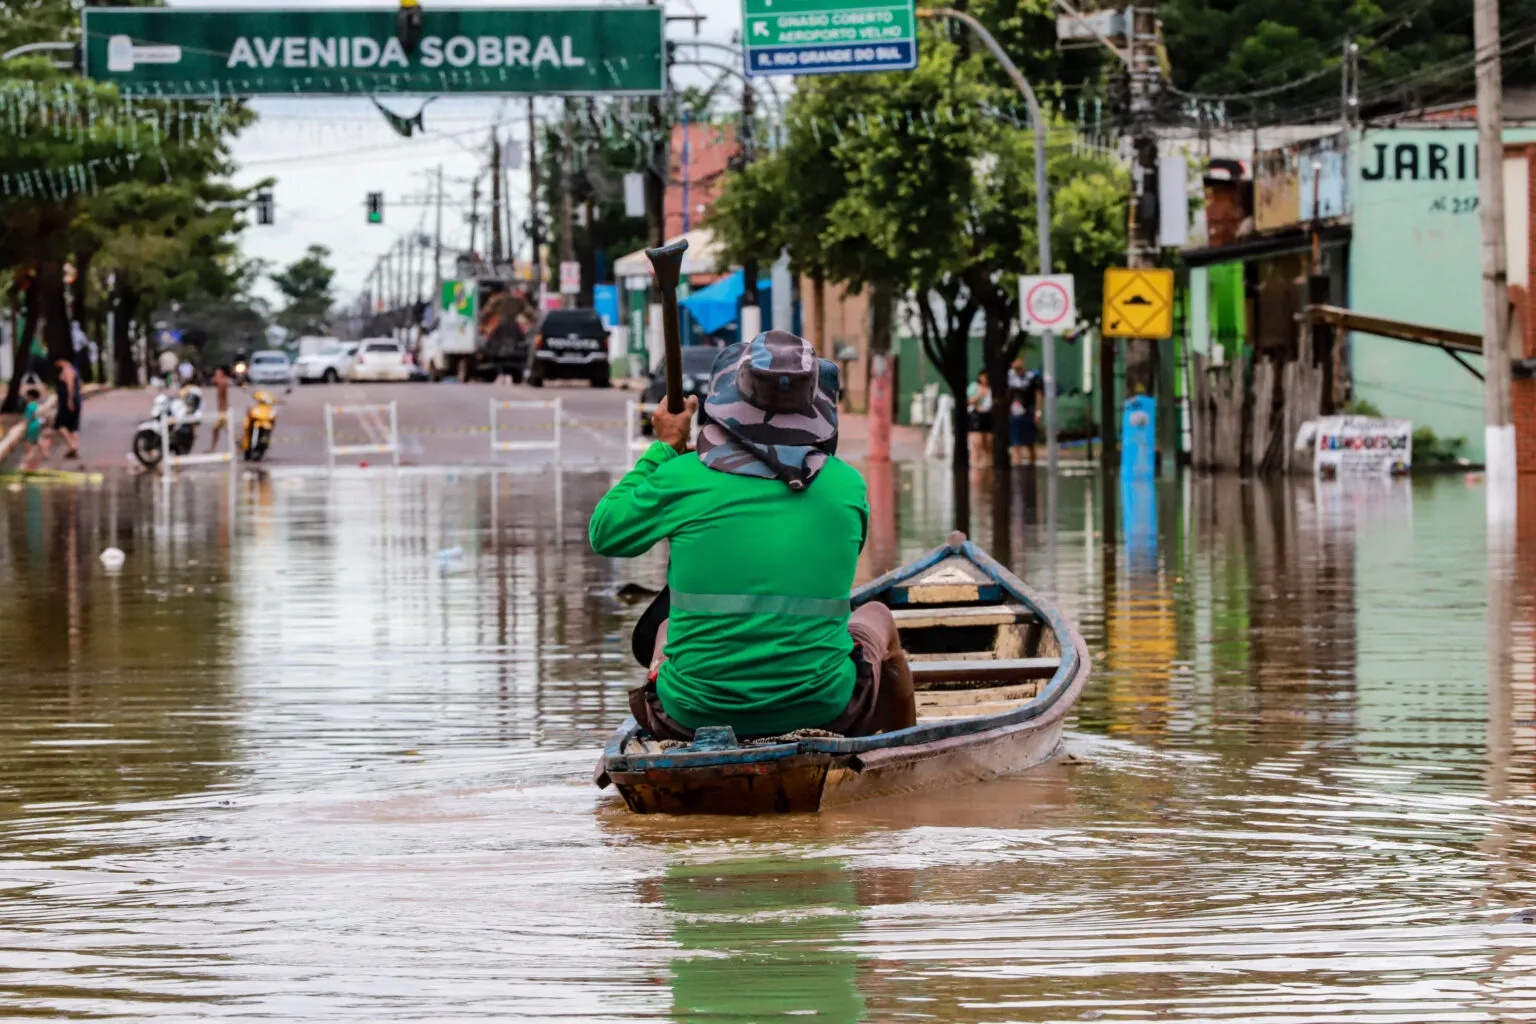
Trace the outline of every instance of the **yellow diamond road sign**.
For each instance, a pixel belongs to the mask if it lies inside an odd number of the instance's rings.
[[[1105,273],[1103,333],[1107,336],[1154,339],[1168,338],[1172,335],[1173,307],[1173,271],[1166,269],[1136,268],[1109,268]]]

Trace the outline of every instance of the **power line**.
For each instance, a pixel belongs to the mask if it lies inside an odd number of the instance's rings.
[[[1342,60],[1331,62],[1312,73],[1268,87],[1234,93],[1206,93],[1181,89],[1165,76],[1164,83],[1169,92],[1184,98],[1205,102],[1238,102],[1260,99],[1298,89],[1339,72],[1344,64]],[[1325,53],[1337,50],[1353,37],[1373,46],[1377,45],[1411,23],[1412,19],[1429,8],[1433,0],[1414,0],[1415,9],[1382,16],[1350,32],[1325,49]],[[1398,19],[1380,37],[1370,38],[1367,34],[1379,24],[1388,23],[1394,19]],[[1275,74],[1289,69],[1293,62],[1286,62],[1266,68],[1266,74]]]

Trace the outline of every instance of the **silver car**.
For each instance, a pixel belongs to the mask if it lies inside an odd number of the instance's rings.
[[[254,353],[248,365],[247,375],[251,384],[274,385],[290,385],[293,381],[293,368],[286,353],[278,350],[267,350]]]
[[[296,378],[303,383],[315,382],[334,383],[350,378],[354,359],[359,347],[359,342],[332,342],[317,352],[300,356],[295,365]]]

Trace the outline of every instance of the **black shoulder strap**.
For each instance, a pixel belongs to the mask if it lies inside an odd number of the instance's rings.
[[[665,585],[646,609],[637,623],[632,636],[632,652],[635,659],[642,667],[649,668],[655,647],[658,630],[670,613],[670,587]]]

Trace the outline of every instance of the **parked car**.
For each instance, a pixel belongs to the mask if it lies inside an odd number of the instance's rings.
[[[254,353],[247,367],[247,378],[253,385],[291,385],[295,376],[287,353],[277,350],[265,350]]]
[[[723,349],[713,346],[700,345],[683,347],[681,351],[682,388],[684,396],[696,395],[701,405],[709,394],[712,381],[711,373],[716,358]],[[648,384],[642,394],[641,402],[645,405],[659,405],[667,394],[664,362],[651,373]],[[642,417],[641,431],[647,435],[651,433],[651,422],[648,414]]]
[[[352,381],[405,381],[410,379],[411,372],[402,346],[395,340],[376,338],[363,340],[351,363],[348,379]]]
[[[315,382],[334,383],[348,378],[352,360],[360,343],[331,341],[317,351],[299,356],[295,364],[295,373],[300,382]]]
[[[541,386],[546,379],[563,378],[585,378],[595,387],[608,387],[610,383],[610,367],[607,348],[608,332],[594,309],[561,309],[545,312],[533,338],[532,362],[527,375],[527,383],[535,387]]]

